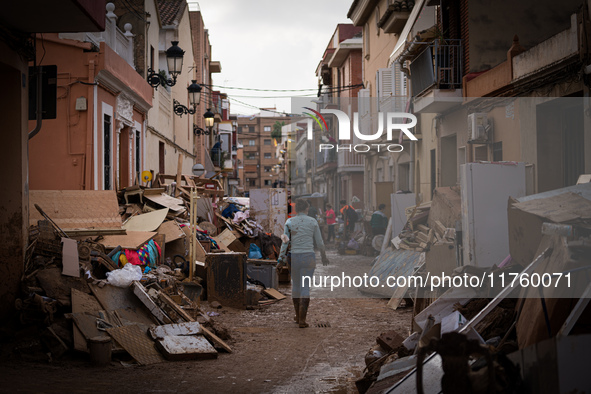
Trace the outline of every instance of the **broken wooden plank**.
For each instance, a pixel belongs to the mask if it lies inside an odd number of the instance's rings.
[[[177,221],[167,221],[162,223],[157,230],[157,233],[165,235],[165,242],[168,243],[180,239],[185,238],[185,234],[176,222]]]
[[[132,285],[134,293],[156,318],[161,323],[168,324],[173,323],[171,319],[167,316],[148,294],[142,284],[138,281],[134,281]]]
[[[404,298],[407,292],[408,292],[409,287],[408,285],[404,287],[398,286],[395,290],[392,296],[387,305],[389,307],[394,310],[395,310],[399,307],[401,302]]]
[[[127,231],[127,235],[110,235],[104,236],[102,240],[97,241],[108,249],[112,249],[120,246],[124,249],[131,249],[136,250],[144,244],[153,238],[157,233],[155,232],[133,231]]]
[[[140,327],[136,325],[129,325],[120,327],[110,328],[106,330],[108,334],[116,340],[137,362],[143,365],[146,365],[163,362],[165,360],[162,356],[156,349],[152,340],[147,333],[142,331]]]
[[[442,239],[446,229],[446,227],[438,220],[434,222],[435,224],[434,229],[437,233],[437,235]]]
[[[189,322],[194,322],[195,320],[185,311],[175,302],[168,296],[162,292],[160,292],[158,296],[158,297],[161,301],[165,303],[186,321]]]
[[[286,298],[287,297],[275,289],[271,288],[269,289],[267,289],[263,290],[263,293],[270,297],[274,298],[272,299],[282,300]]]
[[[203,332],[203,335],[210,339],[210,340],[214,342],[214,346],[217,345],[229,353],[233,353],[231,347],[227,345],[224,341],[212,332],[210,331],[206,328],[202,326],[201,328]]]
[[[147,231],[151,232],[156,230],[164,221],[170,209],[167,208],[135,216],[130,218],[122,227],[129,231]]]
[[[426,234],[430,231],[430,228],[427,226],[420,224],[417,227],[418,230]]]
[[[399,249],[407,250],[411,250],[412,249],[407,243],[403,242],[402,241],[399,245]]]
[[[428,241],[428,236],[425,234],[421,232],[417,232],[415,238],[417,240],[421,242],[419,243],[427,243]]]
[[[69,230],[88,230],[96,233],[98,229],[121,229],[121,220],[116,191],[110,190],[29,190],[29,205],[39,204],[57,225],[69,235]],[[31,209],[29,213],[29,225],[36,225],[38,220],[43,220],[43,216],[36,209]]]

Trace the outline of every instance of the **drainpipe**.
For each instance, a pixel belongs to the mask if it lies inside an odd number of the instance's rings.
[[[395,59],[394,63],[398,63],[401,67],[401,71],[406,74],[409,79],[410,77],[410,70],[402,65],[404,64],[404,63],[409,54],[416,48],[419,44],[417,40],[419,39],[418,34],[415,38],[403,52],[399,57]]]
[[[28,139],[32,139],[34,136],[38,134],[41,129],[42,123],[42,71],[41,73],[42,67],[37,65],[36,69],[37,79],[36,81],[37,85],[36,110],[36,126],[33,130],[29,132]]]
[[[93,160],[92,159],[93,137],[94,130],[93,123],[93,117],[89,113],[89,108],[94,108],[96,104],[94,101],[94,93],[95,85],[91,83],[94,82],[95,64],[95,60],[89,60],[89,66],[88,79],[89,83],[88,90],[88,104],[86,113],[87,119],[86,153],[85,154],[85,172],[83,189],[88,190],[92,189],[92,184],[91,184]]]

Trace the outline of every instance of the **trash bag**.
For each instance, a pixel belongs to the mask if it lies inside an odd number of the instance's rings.
[[[233,204],[229,204],[227,208],[222,211],[222,216],[229,219],[233,219],[236,212],[241,211]]]
[[[250,259],[262,259],[263,256],[262,255],[260,248],[255,244],[250,244],[249,252],[248,257]]]
[[[141,280],[142,276],[142,270],[140,266],[127,263],[122,269],[118,269],[107,273],[107,282],[112,285],[118,287],[128,287],[133,281],[137,281]]]
[[[359,249],[359,245],[357,241],[353,238],[348,242],[347,247],[347,248],[355,250],[357,250]]]

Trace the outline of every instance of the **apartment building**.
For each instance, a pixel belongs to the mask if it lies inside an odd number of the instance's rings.
[[[319,79],[320,93],[317,103],[318,110],[336,108],[348,113],[351,119],[351,114],[358,111],[357,96],[363,85],[362,65],[363,61],[362,53],[363,45],[362,28],[349,24],[338,24],[326,47],[322,58],[317,67],[316,74]],[[327,195],[327,201],[336,206],[343,199],[349,201],[355,196],[358,200],[356,208],[364,208],[364,173],[365,159],[364,155],[349,151],[342,151],[338,152],[334,149],[321,151],[317,147],[322,139],[336,141],[338,137],[338,122],[330,121],[328,130],[314,134],[313,176],[314,191]]]
[[[243,160],[242,164],[244,175],[244,192],[246,193],[251,189],[268,188],[277,187],[280,180],[283,180],[283,176],[276,166],[280,163],[276,153],[276,146],[277,142],[271,135],[276,124],[279,123],[279,131],[283,123],[288,121],[289,117],[274,112],[274,109],[260,111],[261,113],[251,116],[238,116],[236,121],[237,127],[236,131],[238,145],[243,147]]]

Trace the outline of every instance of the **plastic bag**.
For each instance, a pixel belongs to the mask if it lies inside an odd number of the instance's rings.
[[[142,271],[140,266],[127,263],[122,269],[118,269],[107,273],[107,282],[111,285],[118,287],[128,287],[133,281],[137,281],[141,280],[142,276]]]
[[[249,252],[248,257],[250,259],[262,259],[263,257],[260,248],[255,244],[250,244]]]
[[[355,250],[359,249],[359,245],[357,241],[353,238],[348,242],[347,246],[349,249],[353,249]]]

